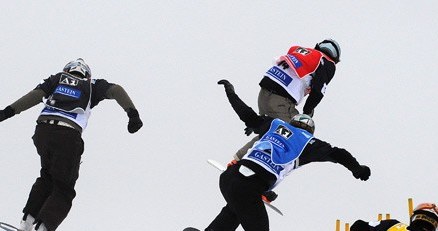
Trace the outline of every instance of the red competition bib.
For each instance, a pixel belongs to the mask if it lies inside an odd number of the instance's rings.
[[[314,49],[297,46],[292,46],[286,55],[280,57],[280,61],[285,61],[295,72],[299,78],[303,78],[303,77],[316,71],[319,65],[321,58],[324,57],[331,61],[331,59],[323,54],[323,53],[318,51]]]

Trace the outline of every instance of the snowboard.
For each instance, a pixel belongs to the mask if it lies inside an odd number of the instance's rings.
[[[226,167],[217,161],[216,160],[208,159],[207,161],[208,163],[222,172],[226,170]],[[283,216],[283,213],[276,207],[269,202],[263,200],[264,204],[273,210],[277,213]],[[195,229],[193,230],[193,231],[197,230]],[[191,230],[187,230],[187,231],[191,231]]]
[[[6,223],[0,222],[0,230],[9,231],[21,231],[21,230],[13,226]]]

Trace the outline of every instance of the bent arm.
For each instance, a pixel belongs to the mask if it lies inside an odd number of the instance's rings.
[[[311,91],[309,95],[303,108],[303,113],[306,114],[311,115],[313,111],[320,102],[324,96],[326,87],[334,76],[336,68],[335,64],[325,59],[324,58],[322,62],[313,75],[311,86]]]
[[[135,109],[135,107],[131,99],[125,90],[121,86],[117,84],[113,84],[112,86],[107,89],[105,96],[109,99],[115,99],[120,106],[127,112],[131,109]]]

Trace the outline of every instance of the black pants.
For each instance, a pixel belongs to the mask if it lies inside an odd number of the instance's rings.
[[[233,231],[241,224],[245,231],[269,231],[269,222],[267,212],[260,195],[267,190],[268,186],[264,183],[256,176],[246,177],[239,173],[238,169],[241,165],[234,165],[227,168],[225,172],[220,175],[220,189],[223,196],[227,203],[227,205],[223,208],[219,214],[205,230],[208,231]]]
[[[38,220],[41,220],[50,231],[54,231],[61,223],[65,219],[71,208],[73,199],[76,195],[74,187],[79,175],[79,169],[80,161],[84,148],[84,144],[80,132],[71,128],[49,124],[40,124],[36,126],[34,137],[32,137],[41,161],[41,166],[40,175],[36,180],[31,189],[28,200],[23,210],[24,213],[30,214]]]

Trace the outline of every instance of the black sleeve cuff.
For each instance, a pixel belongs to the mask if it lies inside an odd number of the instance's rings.
[[[131,118],[139,117],[139,114],[137,110],[133,108],[130,108],[127,113],[128,117]]]
[[[7,106],[4,110],[5,115],[8,119],[9,118],[15,115],[15,111],[11,106]]]

